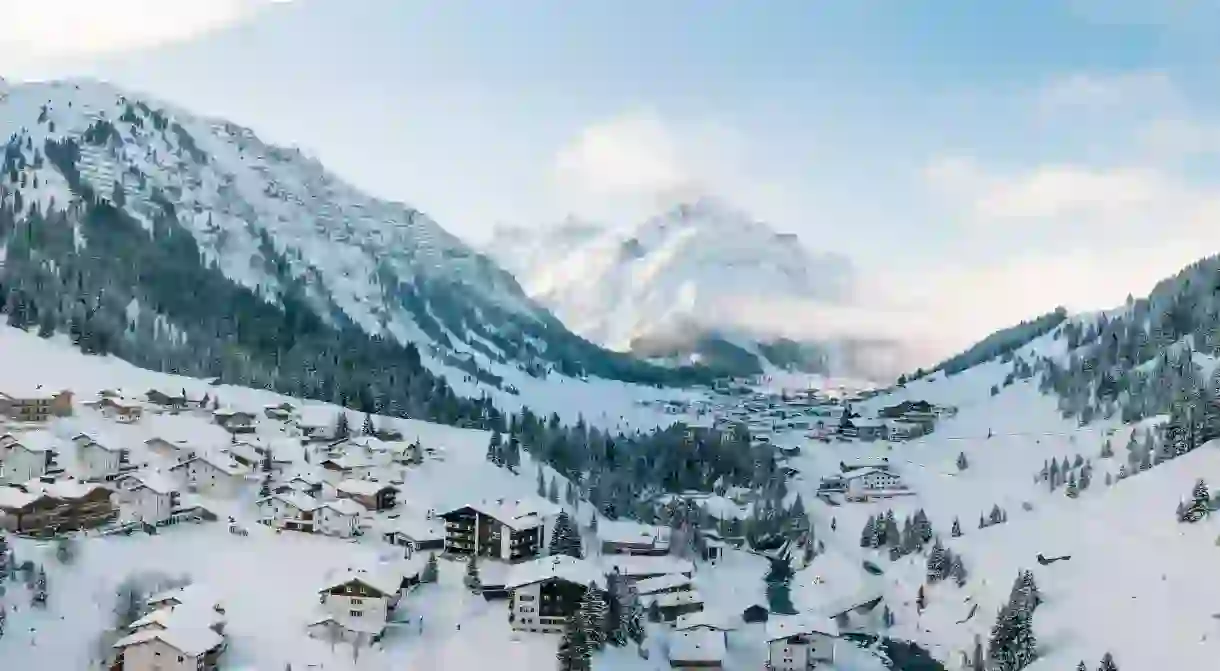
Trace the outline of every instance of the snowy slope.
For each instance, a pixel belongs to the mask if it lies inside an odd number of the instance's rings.
[[[552,309],[573,331],[613,349],[628,351],[650,340],[690,339],[693,333],[715,334],[749,350],[751,342],[793,335],[784,328],[784,310],[802,306],[811,308],[845,299],[851,290],[851,268],[844,258],[810,253],[794,235],[784,235],[715,199],[705,198],[678,206],[630,228],[610,230],[573,219],[553,229],[500,229],[486,249],[521,281],[527,293]],[[770,318],[762,321],[757,315],[767,312]]]
[[[372,335],[416,344],[431,365],[459,365],[470,374],[476,367],[501,378],[506,368],[556,366],[625,379],[639,370],[570,334],[551,314],[527,297],[512,277],[411,206],[372,198],[342,180],[298,150],[265,144],[252,131],[227,121],[207,118],[92,80],[0,85],[0,137],[4,138],[0,201],[13,210],[17,224],[35,215],[51,220],[58,211],[73,229],[77,254],[91,245],[82,220],[91,217],[89,203],[97,198],[118,206],[153,235],[164,235],[163,226],[188,233],[198,250],[198,264],[217,267],[229,280],[274,305],[297,297],[331,325],[353,324]],[[44,243],[39,252],[52,254]]]

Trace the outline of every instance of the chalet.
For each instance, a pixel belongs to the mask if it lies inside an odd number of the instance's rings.
[[[905,492],[906,488],[898,475],[887,469],[867,468],[852,471],[841,476],[846,485],[847,497],[853,500],[875,496],[881,496],[896,492]]]
[[[310,625],[310,632],[314,634],[321,624],[328,621],[348,631],[367,635],[373,640],[378,640],[383,633],[390,615],[397,607],[402,596],[404,577],[401,572],[388,566],[384,566],[374,570],[346,570],[320,589],[321,603],[326,616]]]
[[[690,578],[694,573],[694,565],[690,561],[671,556],[614,556],[605,558],[608,566],[619,573],[629,582],[633,584],[645,579],[669,575],[680,575]]]
[[[379,511],[389,510],[395,506],[398,493],[397,488],[389,484],[365,480],[349,479],[341,481],[335,485],[336,495],[340,498],[350,499],[370,510]]]
[[[285,402],[277,404],[271,404],[264,406],[263,413],[266,418],[284,421],[291,419],[294,415],[296,411],[295,407],[291,403]]]
[[[318,498],[322,495],[325,483],[319,479],[307,476],[298,475],[276,488],[275,493],[297,492]]]
[[[126,398],[116,393],[110,394],[103,392],[97,400],[86,404],[98,410],[104,417],[120,423],[134,423],[142,417],[144,408],[143,403],[138,400]]]
[[[127,629],[132,633],[148,630],[203,628],[209,629],[223,636],[227,619],[224,614],[202,604],[187,603],[182,605],[165,606],[154,610],[133,622]]]
[[[172,627],[167,629],[147,628],[122,638],[113,645],[116,655],[110,671],[162,671],[168,668],[197,671],[213,671],[219,668],[219,660],[225,648],[225,638],[208,627],[181,628]]]
[[[293,492],[286,494],[276,494],[258,501],[256,505],[262,518],[276,528],[288,530],[312,533],[316,531],[317,519],[317,512],[322,504],[318,500],[303,494]]]
[[[359,479],[370,476],[375,467],[373,463],[367,459],[356,455],[343,455],[324,459],[318,463],[320,467],[323,480],[333,484],[343,480]]]
[[[427,551],[443,551],[445,546],[445,529],[443,525],[430,521],[424,521],[403,517],[396,519],[390,520],[383,529],[382,536],[389,543],[405,548],[405,556],[409,558],[416,552]]]
[[[178,475],[187,490],[224,498],[234,496],[245,483],[250,470],[239,464],[227,455],[196,455],[170,467],[170,472]]]
[[[453,509],[439,516],[445,520],[446,533],[445,552],[453,554],[486,556],[511,561],[519,561],[538,557],[546,553],[554,520],[558,513],[558,507],[541,499],[535,502],[509,501],[501,499],[493,503],[479,502]]]
[[[229,409],[217,409],[212,412],[214,422],[231,433],[253,433],[256,429],[254,424],[255,414],[248,412]]]
[[[300,431],[303,438],[312,442],[329,442],[336,439],[337,415],[334,409],[323,406],[306,405],[300,409],[295,425]]]
[[[724,617],[705,611],[701,611],[679,616],[674,623],[674,631],[712,631],[719,632],[723,635],[736,630],[737,626]]]
[[[0,415],[19,422],[41,423],[53,416],[67,416],[72,414],[72,392],[68,390],[53,392],[39,387],[27,390],[0,390]]]
[[[868,442],[878,440],[884,440],[887,436],[887,426],[884,422],[874,421],[857,420],[853,422],[856,432],[856,436],[859,440]]]
[[[510,591],[509,616],[511,627],[517,630],[561,634],[568,619],[574,615],[587,588],[605,590],[605,581],[599,570],[588,561],[564,556],[538,558],[513,566],[507,576],[504,587]]]
[[[90,480],[103,480],[112,479],[123,470],[130,470],[129,452],[109,442],[100,442],[82,434],[73,440],[77,447],[76,458],[78,472],[83,479]]]
[[[154,437],[144,441],[145,446],[151,451],[159,455],[181,461],[191,458],[197,453],[198,449],[186,440],[172,440],[160,437]]]
[[[361,534],[360,526],[362,518],[368,513],[367,508],[356,501],[351,499],[340,498],[335,500],[326,501],[317,512],[317,529],[319,533],[345,538],[356,536]]]
[[[6,434],[7,440],[0,444],[0,482],[21,483],[46,475],[61,472],[56,461],[60,450],[63,446],[58,438],[49,432],[40,430],[17,434]]]
[[[188,400],[185,389],[180,390],[160,389],[151,389],[146,392],[146,397],[149,402],[166,409],[173,410],[182,410],[187,408]]]
[[[667,640],[668,646],[667,655],[671,668],[683,671],[693,671],[723,668],[726,651],[726,638],[722,632],[705,630],[672,631]]]
[[[679,574],[670,574],[657,577],[640,580],[634,584],[635,590],[640,597],[676,592],[689,591],[693,589],[690,577]]]
[[[157,524],[169,519],[181,503],[180,494],[174,483],[160,473],[152,472],[141,472],[126,476],[117,481],[120,516],[123,520],[143,522],[149,524]]]
[[[261,469],[265,458],[264,454],[255,446],[246,442],[238,442],[230,444],[224,448],[224,452],[228,454],[233,460],[245,467],[253,469]]]
[[[111,500],[112,492],[103,487],[66,479],[49,481],[37,480],[14,486],[0,486],[0,527],[22,534],[41,535],[66,530],[73,530],[97,527],[114,519],[118,513]]]
[[[703,611],[704,607],[704,601],[700,593],[696,590],[690,590],[665,593],[656,595],[643,600],[652,608],[654,604],[661,617],[662,621],[673,622],[680,616]]]
[[[832,620],[807,615],[773,617],[767,622],[765,628],[770,668],[776,671],[805,671],[822,663],[834,664],[836,640],[839,636],[839,629]]]
[[[597,531],[602,547],[602,554],[643,555],[667,555],[669,551],[669,530],[664,527],[643,524],[625,520],[607,520],[599,524]]]

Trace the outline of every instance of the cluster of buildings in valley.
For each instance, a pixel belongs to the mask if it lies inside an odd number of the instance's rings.
[[[766,635],[771,669],[796,671],[833,658],[839,631],[833,617],[774,616],[758,604],[736,614],[708,612],[693,561],[672,554],[670,529],[624,521],[601,521],[586,559],[548,555],[561,507],[542,498],[470,500],[449,509],[418,511],[401,496],[408,471],[428,460],[444,460],[445,450],[374,428],[372,436],[339,429],[334,409],[280,403],[253,410],[222,405],[215,397],[189,395],[185,390],[152,389],[140,395],[109,389],[80,405],[115,426],[139,424],[158,414],[195,417],[194,427],[213,426],[185,437],[162,433],[128,445],[104,431],[75,432],[79,423],[54,421],[74,414],[72,392],[0,394],[0,415],[8,419],[0,430],[0,529],[25,536],[51,537],[83,529],[101,533],[135,533],[171,523],[213,521],[253,498],[253,519],[278,533],[309,533],[383,544],[395,558],[372,566],[342,567],[318,586],[319,612],[305,625],[310,636],[359,644],[380,640],[391,626],[404,624],[407,596],[421,584],[430,554],[455,559],[473,556],[482,561],[484,598],[504,601],[511,628],[521,633],[559,634],[588,589],[606,590],[609,576],[617,576],[633,587],[652,620],[666,629],[665,648],[671,668],[722,669],[731,637]],[[225,647],[225,608],[202,587],[193,586],[149,600],[149,609],[115,645],[111,671],[218,668]],[[777,401],[749,398],[744,411],[787,422],[792,430],[813,431],[808,422],[836,416],[822,401],[810,397]],[[846,476],[878,489],[895,487],[885,467]],[[711,533],[702,559],[717,559],[727,545]],[[247,532],[230,516],[230,532]],[[158,431],[175,423],[157,421]]]

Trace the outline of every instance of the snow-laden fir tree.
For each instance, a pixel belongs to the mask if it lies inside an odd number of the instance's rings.
[[[913,528],[920,542],[921,546],[931,541],[934,535],[934,531],[930,521],[922,508],[915,512],[912,522]]]
[[[420,578],[420,583],[435,583],[438,579],[438,564],[435,552],[430,554],[421,573]]]
[[[481,588],[481,579],[476,555],[472,553],[468,561],[464,578],[464,583],[470,590],[478,592]]]
[[[371,413],[366,412],[364,418],[362,426],[362,434],[366,436],[372,436],[376,434],[376,428],[373,421]]]
[[[591,650],[600,650],[606,642],[606,619],[608,615],[608,606],[603,592],[593,583],[589,583],[579,604],[577,614],[577,619],[582,625],[582,629]]]
[[[960,555],[954,553],[950,553],[950,559],[949,576],[953,578],[957,586],[961,587],[965,585],[968,579],[968,575]]]
[[[627,625],[627,619],[629,612],[630,589],[622,575],[616,571],[607,574],[606,582],[607,588],[606,592],[607,612],[605,629],[607,642],[616,646],[624,646],[628,640]]]
[[[1076,478],[1073,472],[1069,477],[1068,484],[1065,490],[1065,493],[1068,498],[1077,498],[1079,491]]]
[[[565,555],[579,559],[583,557],[581,537],[575,524],[565,511],[561,511],[556,518],[548,550],[551,555]]]
[[[47,599],[47,578],[45,570],[41,565],[39,565],[31,596],[31,603],[34,605],[45,606]]]
[[[926,597],[924,587],[923,585],[920,585],[917,591],[916,602],[917,609],[920,613],[925,609],[926,605]]]
[[[1103,656],[1098,667],[1098,671],[1118,671],[1118,668],[1115,663],[1112,655],[1110,652],[1106,652]]]
[[[928,556],[926,564],[926,574],[928,582],[932,583],[936,583],[942,580],[948,575],[949,563],[949,559],[948,552],[938,540],[937,540]]]
[[[559,499],[559,493],[557,479],[553,477],[550,482],[547,492],[546,498],[553,503],[558,503]]]
[[[546,485],[543,470],[540,464],[537,469],[537,480],[536,493],[541,498],[546,498]]]
[[[1019,572],[1010,593],[1010,603],[1021,605],[1032,613],[1042,602],[1042,598],[1032,571],[1026,569]]]
[[[346,412],[341,410],[337,413],[334,425],[334,437],[336,440],[348,438],[351,432],[348,417]]]
[[[965,454],[963,450],[963,452],[959,452],[956,463],[957,467],[959,471],[963,471],[967,469],[969,465],[969,463]]]
[[[7,611],[6,606],[2,603],[0,603],[0,638],[2,638],[4,634],[7,617]]]
[[[1179,507],[1179,520],[1185,522],[1197,522],[1208,516],[1210,509],[1210,495],[1206,482],[1200,478],[1193,487],[1190,500],[1183,506]]]
[[[1082,659],[1078,664],[1076,668],[1076,671],[1088,671],[1087,667],[1084,661]]]
[[[502,439],[501,435],[498,431],[493,430],[490,436],[486,454],[486,460],[491,463],[497,466],[503,466],[505,462],[502,450]]]
[[[557,667],[558,671],[591,671],[591,650],[581,622],[578,617],[571,617],[566,622],[564,632],[559,644],[556,655],[558,663]]]
[[[877,520],[870,514],[861,532],[860,547],[865,548],[875,547],[873,544],[876,537],[876,533],[875,528]]]
[[[961,537],[962,533],[960,521],[957,517],[955,517],[952,524],[951,531],[951,537]]]
[[[626,632],[629,639],[638,645],[642,645],[646,638],[645,617],[644,608],[638,597],[638,593],[634,589],[629,588],[625,619]]]
[[[994,671],[1019,671],[1036,659],[1036,641],[1034,637],[1030,612],[1021,603],[1009,603],[1002,608],[992,629],[988,650],[988,658]]]

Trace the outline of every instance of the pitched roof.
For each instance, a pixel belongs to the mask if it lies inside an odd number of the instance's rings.
[[[224,623],[227,619],[222,614],[210,607],[202,606],[197,602],[190,602],[177,606],[167,606],[159,608],[153,611],[129,625],[129,629],[134,630],[150,625],[159,625],[165,628],[211,627],[215,625]]]
[[[374,496],[386,489],[393,489],[397,492],[397,488],[388,483],[368,481],[370,480],[347,479],[339,482],[335,487],[337,491],[352,495],[365,496]]]
[[[830,618],[806,614],[789,616],[772,614],[765,626],[766,640],[773,641],[796,635],[817,633],[834,637],[839,636],[839,629],[836,623]]]
[[[721,661],[725,658],[726,644],[724,633],[717,631],[694,630],[690,631],[675,631],[671,633],[668,640],[669,644],[668,656],[671,661],[682,662],[704,662]]]
[[[172,599],[184,604],[196,605],[214,608],[220,605],[220,601],[208,586],[198,583],[193,583],[188,585],[163,591],[152,596],[145,602],[152,606]]]
[[[671,556],[651,556],[641,555],[633,556],[627,555],[607,558],[609,567],[628,577],[654,574],[661,575],[668,574],[693,573],[695,567],[691,561]]]
[[[558,514],[562,509],[557,505],[538,497],[532,497],[527,499],[510,501],[502,499],[490,502],[485,500],[456,507],[444,512],[442,516],[466,508],[470,508],[481,514],[495,519],[511,529],[518,531],[541,526],[546,518]]]
[[[367,510],[362,504],[350,499],[338,499],[325,502],[322,507],[328,508],[342,515],[349,516],[357,516],[365,514]]]
[[[649,525],[627,520],[607,520],[598,522],[597,535],[602,542],[623,543],[637,543],[646,544],[661,540],[667,540],[670,532],[668,528],[654,525]]]
[[[116,642],[113,647],[122,648],[154,640],[159,640],[191,657],[197,657],[219,646],[224,642],[224,638],[208,627],[173,627],[165,629],[147,629],[130,635]]]
[[[315,511],[324,504],[316,499],[307,495],[293,491],[281,494],[274,494],[258,501],[260,503],[272,500],[277,500],[294,507],[304,512]]]
[[[388,566],[381,566],[374,570],[346,568],[329,580],[326,585],[320,588],[319,593],[355,581],[364,584],[385,595],[392,595],[398,592],[401,586],[402,576],[398,571]]]
[[[55,435],[48,431],[42,430],[37,430],[28,432],[13,434],[16,441],[14,445],[19,445],[31,452],[44,452],[61,449],[64,443]]]
[[[704,602],[702,595],[696,590],[690,590],[670,593],[657,594],[649,598],[656,603],[658,607],[673,607],[692,604],[700,604]]]
[[[591,584],[604,589],[605,577],[592,562],[563,555],[557,555],[538,558],[511,566],[504,582],[505,588],[512,589],[548,580],[553,578],[584,586]]]
[[[634,586],[638,594],[642,595],[646,595],[681,586],[691,584],[691,579],[681,574],[668,574],[637,581]]]
[[[675,622],[675,630],[688,630],[698,628],[708,628],[720,631],[733,631],[738,628],[736,624],[728,618],[710,611],[705,610],[678,616]]]
[[[383,533],[399,533],[410,540],[419,541],[443,539],[446,535],[443,525],[432,521],[403,516],[393,520],[388,520],[383,527]]]

